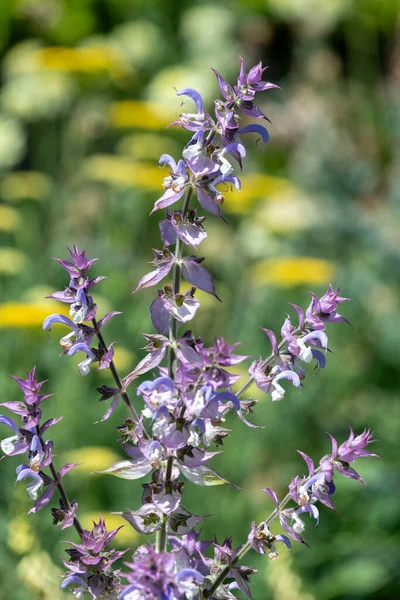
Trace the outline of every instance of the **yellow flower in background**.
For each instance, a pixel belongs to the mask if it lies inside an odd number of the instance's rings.
[[[5,275],[12,275],[20,273],[25,267],[27,263],[27,257],[20,251],[16,249],[7,247],[0,247],[0,274]]]
[[[9,174],[4,177],[0,183],[0,194],[2,198],[8,201],[18,201],[26,199],[40,200],[48,195],[51,189],[51,181],[49,177],[39,172],[31,171],[18,171]]]
[[[83,176],[94,180],[117,185],[139,187],[145,190],[154,191],[158,190],[161,196],[163,191],[162,186],[166,171],[153,164],[143,163],[137,163],[123,157],[119,157],[112,155],[95,155],[86,160],[83,167]]]
[[[64,598],[71,597],[60,593],[59,587],[63,571],[53,563],[49,555],[43,550],[36,548],[30,553],[22,558],[17,567],[17,574],[19,579],[27,590],[31,592],[31,598],[43,600],[53,600],[56,598]]]
[[[173,140],[165,135],[150,133],[134,133],[122,137],[117,146],[118,152],[129,156],[136,160],[153,160],[158,162],[159,158],[163,153],[167,153],[173,156],[177,156],[181,151],[178,144]]]
[[[279,199],[280,194],[286,193],[292,186],[289,181],[283,178],[275,177],[257,173],[241,176],[242,187],[240,191],[234,190],[230,187],[225,190],[220,186],[221,191],[224,193],[225,201],[223,208],[232,213],[247,213],[251,211],[256,200],[263,199]]]
[[[268,568],[268,573],[265,578],[272,593],[273,600],[315,600],[315,596],[309,593],[304,590],[305,585],[299,575],[293,567],[293,560],[290,553],[286,548],[279,551],[279,560],[275,560],[269,563]]]
[[[30,327],[41,328],[44,320],[51,312],[49,309],[49,303],[41,302],[24,303],[20,302],[9,302],[0,304],[0,327]],[[57,307],[57,311],[68,316],[68,309],[61,305],[60,307]]]
[[[113,76],[119,77],[125,75],[131,71],[129,66],[122,53],[111,47],[106,44],[96,44],[96,45],[76,47],[51,46],[38,49],[33,53],[33,57],[36,61],[39,69],[46,69],[73,72],[91,73],[104,71],[108,72]]]
[[[0,231],[7,232],[12,232],[18,229],[20,222],[20,217],[18,211],[13,208],[4,205],[0,205]]]
[[[97,512],[83,513],[80,517],[80,521],[84,528],[91,530],[94,522],[98,523],[100,514],[102,516],[108,531],[115,529],[119,527],[123,526],[114,539],[114,544],[121,547],[134,544],[139,540],[139,535],[127,521],[122,516],[104,511]]]
[[[257,286],[268,284],[279,286],[288,286],[304,284],[314,284],[325,283],[333,279],[334,275],[334,265],[330,262],[326,260],[312,257],[289,257],[285,258],[273,258],[261,261],[253,265],[250,270],[250,274],[252,283]]]
[[[73,474],[87,474],[92,472],[109,468],[111,464],[121,459],[121,456],[111,449],[106,447],[98,446],[90,446],[77,449],[64,455],[64,461],[72,463],[82,463],[71,472]]]
[[[29,520],[26,515],[20,515],[10,519],[8,526],[8,538],[7,542],[10,549],[17,554],[26,554],[33,546],[37,542],[34,531],[32,527],[32,521]]]
[[[120,128],[129,127],[136,127],[142,129],[164,129],[177,119],[178,115],[165,105],[141,100],[123,100],[111,103],[110,108],[110,122],[112,126]]]

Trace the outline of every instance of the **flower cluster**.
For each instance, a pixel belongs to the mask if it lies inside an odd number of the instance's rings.
[[[272,354],[265,360],[261,358],[253,362],[249,370],[251,382],[255,382],[258,388],[271,396],[273,401],[279,401],[284,397],[285,391],[279,382],[283,379],[289,379],[295,387],[299,387],[306,374],[301,363],[309,363],[316,359],[318,368],[324,368],[326,363],[326,353],[328,349],[328,339],[325,331],[327,322],[349,322],[337,312],[338,304],[348,299],[339,296],[339,288],[334,291],[330,283],[327,291],[320,299],[312,293],[312,300],[305,313],[299,306],[291,304],[297,313],[298,319],[298,325],[294,326],[289,315],[287,317],[281,329],[282,338],[279,344],[273,331],[262,328],[269,338],[272,348]]]
[[[121,527],[108,532],[101,515],[99,522],[93,524],[92,531],[83,530],[81,536],[81,544],[70,543],[72,548],[65,550],[69,557],[69,561],[62,561],[69,570],[65,575],[61,587],[73,586],[74,597],[79,600],[88,592],[95,599],[99,597],[110,600],[115,600],[118,595],[120,577],[120,571],[112,568],[113,564],[127,552],[109,549],[110,544]]]
[[[53,293],[49,297],[70,305],[70,318],[60,314],[53,314],[46,318],[43,324],[43,329],[48,330],[56,323],[64,324],[72,330],[60,339],[60,345],[62,349],[62,353],[71,356],[78,352],[82,352],[87,357],[77,365],[81,375],[88,375],[90,368],[90,363],[99,362],[99,369],[108,368],[114,353],[112,345],[107,349],[99,345],[98,349],[90,347],[94,337],[108,320],[120,312],[111,312],[104,316],[100,321],[96,321],[97,307],[89,293],[95,285],[105,278],[101,276],[91,279],[87,276],[89,269],[97,259],[87,260],[85,249],[81,253],[75,245],[72,250],[68,249],[72,258],[72,262],[56,258],[55,260],[60,263],[67,272],[70,278],[68,287],[64,290]],[[84,323],[88,322],[92,322],[91,326]]]
[[[308,475],[302,478],[295,476],[289,485],[289,493],[283,501],[279,502],[278,496],[270,487],[262,490],[271,497],[275,505],[274,517],[278,517],[282,527],[294,541],[305,543],[302,534],[305,528],[305,524],[301,517],[308,513],[318,524],[319,518],[319,511],[316,505],[318,502],[335,511],[332,496],[335,491],[334,476],[335,472],[350,478],[364,482],[357,472],[350,466],[357,458],[366,457],[377,457],[377,455],[366,450],[366,446],[374,441],[369,430],[364,430],[362,434],[355,436],[352,428],[348,439],[338,447],[337,441],[330,435],[332,442],[332,451],[320,460],[319,467],[315,468],[313,460],[306,454],[299,451],[308,468]],[[281,541],[291,548],[290,540],[284,535],[273,536],[269,530],[269,523],[263,522],[258,527],[253,523],[249,538],[249,542],[253,549],[262,554],[268,549],[270,558],[276,558],[278,554],[273,544],[274,541]],[[284,508],[291,499],[298,506],[289,508]]]
[[[236,365],[247,357],[234,354],[236,345],[229,346],[223,339],[216,340],[214,346],[206,348],[201,340],[192,340],[187,334],[178,345],[179,359],[174,381],[160,368],[161,376],[153,380],[145,381],[138,386],[137,392],[143,399],[144,405],[139,425],[121,428],[123,447],[130,458],[116,463],[104,472],[128,479],[136,479],[152,473],[152,483],[144,484],[143,507],[134,514],[134,519],[130,521],[135,528],[143,533],[143,521],[152,516],[152,532],[161,527],[164,515],[168,515],[171,521],[193,519],[193,515],[180,506],[184,484],[178,480],[180,473],[197,485],[213,485],[226,481],[207,465],[216,453],[206,451],[213,444],[221,444],[228,432],[223,426],[227,414],[233,409],[245,421],[242,411],[248,409],[245,402],[243,409],[238,398],[229,388],[239,377],[227,371],[227,367]],[[143,436],[143,419],[149,420],[146,426],[148,437]]]
[[[50,419],[40,425],[42,413],[40,406],[43,401],[51,396],[39,393],[45,381],[39,382],[35,378],[36,368],[34,367],[27,375],[26,379],[13,377],[24,393],[24,401],[13,401],[0,404],[21,417],[22,423],[21,428],[9,417],[0,414],[0,424],[6,425],[13,430],[14,435],[1,441],[1,449],[7,457],[26,453],[28,462],[18,466],[16,470],[16,482],[28,480],[27,493],[30,499],[34,501],[34,505],[30,512],[37,512],[51,501],[56,487],[60,485],[61,479],[76,465],[67,463],[57,472],[53,465],[53,441],[43,441],[43,434],[51,427],[60,421],[62,417]],[[57,522],[62,524],[62,528],[73,525],[77,503],[70,504],[61,498],[61,511]],[[50,468],[51,476],[44,472],[45,467]],[[41,494],[43,487],[47,489]]]

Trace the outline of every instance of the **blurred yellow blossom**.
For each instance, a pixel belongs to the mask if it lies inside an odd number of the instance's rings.
[[[98,522],[100,514],[102,516],[108,531],[115,529],[119,527],[123,526],[114,539],[114,544],[120,547],[125,547],[137,542],[139,539],[139,535],[127,521],[122,516],[104,511],[97,512],[82,513],[80,520],[84,528],[91,530],[93,526],[93,522]]]
[[[250,174],[241,176],[241,180],[242,186],[240,191],[234,190],[231,186],[227,187],[219,186],[225,197],[225,201],[223,209],[233,213],[247,213],[251,211],[256,200],[269,198],[275,200],[279,199],[280,194],[287,194],[293,187],[289,181],[283,178],[270,176],[259,173]]]
[[[19,227],[20,223],[20,217],[18,211],[13,208],[4,205],[0,205],[0,231],[6,232],[10,232],[14,231]]]
[[[295,187],[290,185],[287,188],[283,187],[274,192],[269,195],[269,202],[260,203],[255,218],[256,224],[266,226],[269,232],[275,232],[281,234],[289,234],[312,227],[321,222],[323,216],[321,211],[317,210],[316,205],[312,198],[307,197],[303,191]]]
[[[21,160],[25,152],[26,138],[25,133],[19,121],[3,114],[0,114],[0,171],[8,169],[12,167]]]
[[[9,302],[0,304],[0,327],[30,327],[41,328],[44,320],[51,312],[49,309],[49,303],[41,302],[22,303],[20,302]],[[59,304],[56,311],[62,314],[68,315],[68,309],[64,307],[64,305]]]
[[[47,175],[34,171],[18,171],[9,174],[4,177],[0,183],[0,194],[2,198],[8,201],[17,201],[27,199],[40,200],[49,194],[51,187],[51,180]]]
[[[315,597],[310,593],[303,591],[304,585],[299,575],[293,570],[292,559],[290,552],[285,548],[279,551],[279,560],[275,560],[269,563],[268,574],[266,578],[272,593],[273,600],[315,600]]]
[[[5,81],[0,98],[2,108],[10,115],[30,121],[36,121],[42,119],[49,120],[65,113],[70,107],[73,99],[78,92],[78,88],[72,78],[67,74],[61,72],[47,71],[39,71],[11,78]]]
[[[99,154],[91,157],[86,160],[83,167],[83,175],[91,179],[117,185],[128,186],[136,186],[146,190],[153,191],[159,190],[161,195],[163,191],[162,188],[163,179],[166,173],[165,169],[161,169],[153,164],[143,163],[137,163],[123,157],[119,157],[112,155]]]
[[[253,265],[250,270],[251,275],[251,279],[254,285],[259,285],[270,284],[280,286],[289,286],[303,284],[313,284],[326,283],[333,279],[334,273],[334,265],[330,262],[326,260],[313,257],[285,257],[283,258],[272,258],[261,261]]]
[[[72,474],[79,473],[83,474],[105,469],[110,467],[110,465],[119,460],[121,460],[121,456],[110,448],[99,446],[90,446],[77,449],[64,455],[64,460],[71,463],[82,463],[71,472]]]
[[[24,269],[26,265],[27,259],[25,255],[20,251],[14,248],[4,247],[0,247],[0,274],[7,275],[12,275],[20,273]]]
[[[32,522],[26,515],[22,514],[15,517],[10,520],[8,526],[8,545],[11,550],[17,554],[25,554],[30,550],[37,541],[32,526]]]
[[[114,362],[116,366],[119,370],[124,371],[128,369],[132,366],[135,359],[135,355],[128,349],[120,346],[117,343],[114,347]],[[100,371],[103,372],[105,371]]]
[[[173,140],[165,135],[149,133],[134,133],[123,137],[119,142],[117,148],[120,153],[130,156],[136,160],[154,160],[158,162],[159,158],[164,153],[177,156],[181,151],[178,144]]]
[[[178,117],[177,113],[173,111],[165,105],[136,99],[137,100],[121,100],[110,104],[110,122],[113,127],[135,127],[143,129],[164,129],[174,121]]]
[[[35,51],[33,57],[37,62],[39,68],[46,69],[70,72],[78,72],[89,73],[101,71],[107,71],[112,75],[118,77],[127,73],[130,69],[122,54],[110,46],[103,44],[96,45],[75,47],[52,46],[40,48]]]
[[[23,557],[17,567],[17,573],[18,577],[26,589],[30,590],[32,598],[36,598],[42,600],[54,600],[54,598],[67,598],[64,594],[60,595],[59,587],[61,579],[62,570],[53,563],[49,555],[44,551],[36,547],[31,553]]]

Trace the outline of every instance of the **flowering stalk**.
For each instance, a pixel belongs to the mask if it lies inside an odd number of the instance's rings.
[[[172,317],[170,327],[170,338],[171,344],[169,348],[168,359],[168,374],[171,379],[173,379],[175,374],[177,358],[176,355],[176,345],[178,334],[179,322],[176,318]],[[177,236],[175,247],[175,252],[174,252],[176,261],[173,268],[173,292],[175,295],[180,293],[181,271],[180,259],[182,259],[183,249],[183,244],[180,238]],[[187,214],[189,209],[191,196],[193,192],[193,188],[189,187],[186,193],[182,208],[182,213],[183,219]]]
[[[236,354],[237,343],[229,345],[224,338],[215,339],[211,347],[200,337],[195,338],[190,330],[180,333],[179,326],[191,322],[200,306],[196,293],[197,288],[219,299],[212,274],[202,265],[204,258],[183,253],[184,244],[196,249],[207,236],[203,221],[191,204],[194,193],[200,208],[225,221],[220,209],[225,199],[217,185],[232,185],[239,189],[241,184],[230,161],[235,161],[241,167],[247,152],[240,136],[256,132],[267,143],[268,131],[258,123],[240,127],[240,113],[258,119],[267,119],[254,102],[255,94],[278,86],[262,80],[264,69],[261,62],[246,73],[243,58],[236,86],[232,87],[215,71],[223,100],[215,100],[215,120],[205,109],[199,92],[186,87],[176,93],[195,102],[196,113],[182,113],[175,124],[193,133],[178,161],[164,153],[159,163],[170,167],[169,175],[163,179],[164,194],[155,202],[153,211],[167,209],[159,225],[163,249],[154,249],[153,270],[142,277],[135,291],[151,287],[172,276],[172,284],[159,289],[149,311],[156,333],[145,334],[147,353],[131,373],[122,379],[115,366],[113,342],[107,345],[102,333],[103,326],[119,312],[111,312],[99,320],[91,291],[104,277],[89,278],[88,271],[96,259],[89,260],[75,245],[70,251],[72,261],[57,259],[69,275],[69,287],[50,296],[70,305],[70,318],[60,314],[49,315],[42,325],[46,331],[59,322],[71,330],[59,340],[64,355],[84,354],[78,368],[80,375],[88,375],[92,364],[111,371],[116,387],[100,386],[101,400],[112,400],[101,422],[111,417],[121,396],[130,414],[118,428],[127,457],[101,472],[132,481],[149,475],[150,481],[144,483],[140,508],[119,513],[139,534],[155,536],[155,542],[137,547],[121,585],[121,572],[112,565],[125,553],[108,548],[118,529],[108,532],[102,517],[90,531],[83,529],[75,515],[77,503],[70,503],[60,480],[74,465],[67,464],[57,473],[52,461],[52,442],[44,442],[42,433],[60,419],[52,419],[40,426],[42,396],[32,370],[26,381],[15,378],[24,392],[25,403],[3,403],[24,420],[20,428],[10,418],[0,415],[0,422],[13,430],[14,435],[0,442],[5,455],[28,453],[28,463],[17,467],[17,482],[30,478],[27,493],[35,502],[32,513],[48,505],[56,488],[60,494],[60,509],[51,509],[56,522],[64,528],[74,524],[82,543],[70,545],[62,589],[71,586],[77,600],[89,593],[93,599],[112,600],[236,600],[232,591],[238,589],[251,600],[250,577],[256,572],[252,567],[239,564],[251,549],[277,559],[276,542],[291,548],[290,538],[304,544],[302,516],[307,513],[319,523],[318,502],[332,509],[335,473],[363,481],[351,465],[359,457],[376,456],[364,449],[373,439],[368,429],[356,437],[351,429],[349,439],[340,446],[332,436],[332,452],[322,458],[316,469],[311,458],[300,451],[309,471],[307,477],[294,477],[282,502],[270,487],[263,490],[273,501],[276,508],[258,525],[253,521],[246,543],[232,549],[232,538],[203,542],[195,528],[206,516],[194,515],[182,505],[184,478],[198,486],[230,485],[237,488],[209,466],[211,459],[221,451],[209,451],[215,444],[219,449],[230,432],[224,425],[230,411],[249,427],[259,428],[247,418],[258,401],[240,399],[253,383],[274,401],[283,400],[285,393],[282,383],[285,379],[299,389],[307,375],[305,365],[314,361],[315,368],[324,369],[328,350],[327,323],[348,322],[336,309],[345,299],[330,285],[322,298],[314,294],[306,311],[293,304],[298,323],[293,325],[289,314],[283,323],[280,342],[273,331],[263,328],[273,349],[267,358],[254,359],[249,368],[249,377],[236,394],[231,390],[240,377],[229,369],[250,357]],[[136,387],[144,408],[137,414],[126,389],[144,373],[159,372]],[[268,527],[277,517],[286,534],[272,534]],[[181,277],[193,287],[182,294]],[[168,208],[183,198],[181,210]],[[42,471],[48,465],[52,479]],[[43,485],[48,489],[39,497]]]
[[[56,482],[56,486],[60,496],[61,502],[60,504],[67,513],[71,514],[73,510],[72,504],[69,500],[67,494],[63,485],[59,477],[52,461],[48,465],[54,481]],[[83,529],[74,511],[73,521],[73,525],[77,532],[80,537],[82,537]],[[46,445],[41,435],[39,426],[36,427],[36,432],[42,446]]]
[[[22,427],[18,427],[14,421],[8,417],[0,415],[0,424],[4,424],[13,429],[15,435],[1,441],[1,448],[6,456],[12,456],[27,453],[28,462],[16,467],[17,481],[31,480],[27,487],[28,496],[34,501],[34,505],[30,512],[37,512],[46,506],[52,498],[56,488],[60,494],[60,509],[53,509],[54,523],[61,524],[63,529],[73,525],[80,537],[83,531],[76,514],[77,502],[70,502],[61,479],[73,468],[78,465],[67,463],[57,472],[53,462],[53,441],[44,441],[43,433],[62,419],[62,417],[50,419],[41,425],[42,410],[41,403],[52,395],[40,394],[40,389],[45,382],[40,382],[35,379],[35,366],[27,375],[27,379],[13,378],[24,392],[24,402],[6,402],[1,405],[20,416],[22,420]],[[48,476],[43,469],[48,467],[52,476]],[[40,496],[40,491],[46,486],[46,491]]]

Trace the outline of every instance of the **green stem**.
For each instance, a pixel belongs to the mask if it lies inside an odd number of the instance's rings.
[[[71,510],[71,503],[70,503],[65,490],[61,482],[62,481],[58,481],[58,475],[53,463],[52,461],[49,465],[50,470],[53,478],[56,483],[56,486],[62,500],[65,508],[69,511]],[[83,529],[77,517],[74,517],[73,524],[79,536],[82,537]],[[36,426],[36,432],[38,437],[43,447],[45,443],[41,435],[39,426]]]
[[[171,379],[173,379],[175,375],[177,359],[176,356],[176,342],[178,334],[179,322],[173,318],[171,319],[170,336],[171,345],[169,349],[168,360],[168,374]],[[175,248],[175,256],[178,262],[174,263],[173,274],[173,294],[180,294],[181,269],[180,260],[182,259],[183,247],[182,241],[177,237]],[[188,211],[193,190],[193,188],[189,187],[183,203],[182,212],[183,217]]]
[[[111,360],[110,365],[110,370],[113,376],[115,382],[120,392],[120,394],[128,410],[130,416],[135,423],[139,423],[139,418],[131,402],[127,393],[123,388],[122,382],[113,360]],[[106,353],[108,349],[107,345],[98,327],[98,323],[94,317],[92,321],[93,326],[96,332],[96,335],[99,341],[99,344],[102,350]],[[146,433],[145,437],[148,437]]]
[[[208,589],[203,591],[203,599],[209,599],[212,595],[224,581],[233,567],[242,560],[251,548],[250,542],[246,542],[239,552],[235,556],[230,563],[223,568],[211,581],[211,585]],[[291,499],[290,493],[289,492],[264,522],[261,522],[258,528],[264,527],[268,527],[279,514],[286,506]],[[319,472],[322,469],[318,468],[314,472],[312,476]]]
[[[177,365],[177,357],[176,353],[179,322],[175,319],[171,317],[171,322],[169,336],[171,344],[169,348],[168,357],[168,374],[171,379],[174,379]],[[175,257],[177,260],[174,265],[173,272],[173,281],[172,288],[174,294],[179,294],[180,290],[181,272],[180,260],[182,259],[183,249],[182,241],[178,237],[175,246]],[[161,552],[166,550],[167,540],[167,525],[168,517],[164,514],[161,527],[156,534],[156,552]],[[182,212],[183,217],[188,211],[193,190],[193,188],[189,187],[183,202]],[[173,464],[173,457],[169,456],[167,464],[165,486],[171,485],[171,480]]]

